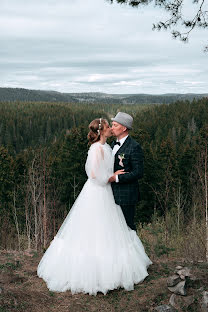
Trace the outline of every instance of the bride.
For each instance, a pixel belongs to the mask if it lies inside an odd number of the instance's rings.
[[[107,120],[99,118],[92,121],[89,126],[88,140],[91,145],[89,149],[85,166],[88,179],[61,227],[42,258],[38,266],[37,273],[39,277],[44,279],[49,290],[59,292],[70,290],[72,294],[81,292],[96,295],[98,291],[105,294],[109,291],[121,287],[129,291],[134,289],[134,285],[144,280],[147,275],[147,267],[152,263],[146,254],[143,246],[135,231],[130,229],[127,225],[120,206],[115,203],[110,183],[108,181],[113,174],[113,168],[114,160],[110,146],[106,143],[106,139],[112,135],[110,127]],[[122,169],[114,174],[125,174]]]

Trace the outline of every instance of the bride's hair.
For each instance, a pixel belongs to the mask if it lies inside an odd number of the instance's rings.
[[[100,140],[100,132],[104,129],[104,125],[108,124],[106,119],[99,118],[92,121],[89,125],[89,130],[90,130],[87,137],[89,141],[89,144],[92,144]]]

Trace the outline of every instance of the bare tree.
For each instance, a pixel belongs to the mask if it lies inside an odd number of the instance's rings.
[[[167,165],[167,166],[164,172],[165,172],[164,178],[162,182],[156,185],[155,186],[150,183],[147,184],[151,189],[155,196],[159,204],[160,208],[163,211],[165,223],[165,238],[167,244],[168,238],[168,231],[169,233],[168,226],[168,218],[167,220],[169,206],[170,200],[171,195],[173,190],[172,187],[173,179],[171,175],[171,169],[169,165]]]
[[[26,231],[28,246],[27,248],[29,252],[31,249],[31,231],[32,227],[31,208],[30,210],[31,204],[31,195],[29,191],[28,193],[28,187],[27,187],[25,199],[25,219],[26,227]]]
[[[76,177],[74,174],[73,178],[73,182],[71,183],[70,181],[70,184],[73,190],[73,199],[75,200],[77,196],[77,189],[79,185],[79,182],[76,182]]]
[[[180,180],[179,182],[176,189],[174,193],[174,200],[177,211],[177,228],[178,234],[180,231],[180,227],[181,221],[183,218],[183,211],[187,200],[187,196],[185,195],[184,194],[182,188]]]
[[[43,247],[46,248],[47,244],[48,237],[47,236],[47,212],[46,195],[46,171],[45,154],[45,150],[44,148],[43,155]]]
[[[40,246],[46,249],[47,247],[49,236],[49,227],[52,222],[49,211],[50,205],[54,205],[55,207],[55,198],[50,194],[55,192],[51,190],[50,177],[50,170],[47,166],[47,159],[46,150],[36,151],[31,162],[28,170],[26,186],[25,207],[26,229],[27,233],[28,245],[28,249],[30,249],[33,242],[34,242],[34,248],[37,250]],[[50,203],[50,200],[54,202],[53,204]],[[51,208],[52,213],[54,208]]]
[[[20,233],[18,220],[17,215],[16,200],[16,189],[14,186],[13,195],[13,213],[15,224],[16,229],[17,233],[18,241],[18,248],[20,252]]]
[[[38,158],[36,154],[32,161],[31,166],[29,169],[29,188],[31,193],[31,197],[32,201],[31,202],[33,210],[34,218],[34,229],[35,247],[36,251],[38,247],[38,238],[40,234],[40,218],[39,218],[41,211],[40,212],[41,205],[39,205],[41,199],[42,193],[42,179],[40,171],[40,167],[39,156]]]

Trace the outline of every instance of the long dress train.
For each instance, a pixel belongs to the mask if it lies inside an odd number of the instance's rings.
[[[110,183],[108,183],[108,179],[113,173],[113,160],[112,151],[110,147],[106,142],[104,145],[98,142],[91,145],[89,150],[87,160],[85,165],[88,179],[61,227],[43,256],[38,266],[37,272],[39,277],[43,278],[51,291],[63,292],[67,290],[71,290],[72,294],[80,292],[87,293],[91,295],[96,295],[98,291],[105,294],[110,290],[120,287],[130,290],[134,290],[134,285],[144,280],[147,275],[147,267],[152,263],[146,254],[143,246],[135,231],[131,230],[127,225],[120,207],[115,203]]]

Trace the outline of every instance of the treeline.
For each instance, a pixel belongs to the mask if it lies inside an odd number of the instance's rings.
[[[123,110],[136,112],[146,108],[149,106],[137,106],[131,105],[127,108],[123,105],[118,104],[114,105],[96,104],[84,103],[80,104],[70,103],[58,103],[36,102],[20,102],[0,102],[0,145],[7,147],[11,153],[17,153],[29,147],[34,148],[48,145],[56,141],[73,127],[84,126],[82,127],[87,127],[90,121],[101,116],[105,118],[113,116],[116,111]]]
[[[133,106],[116,106],[106,107],[106,113],[102,108],[95,110],[90,105],[80,112],[71,106],[60,105],[58,113],[56,105],[47,105],[47,113],[42,114],[44,105],[39,104],[41,114],[35,119],[36,110],[29,102],[26,110],[25,104],[19,103],[25,113],[25,120],[24,125],[29,125],[31,120],[36,126],[36,133],[43,131],[41,127],[46,123],[50,115],[51,120],[56,120],[57,124],[51,122],[53,136],[57,130],[57,139],[48,143],[44,136],[45,144],[36,148],[29,148],[34,137],[28,135],[27,148],[15,154],[8,150],[8,146],[2,144],[0,151],[0,196],[1,248],[17,248],[18,244],[20,248],[46,248],[49,242],[59,227],[68,212],[86,180],[86,176],[84,168],[88,150],[87,135],[87,125],[93,118],[101,116],[108,118],[119,110],[126,111],[134,115],[134,129],[131,134],[143,147],[145,158],[145,173],[141,183],[141,202],[137,205],[136,223],[147,223],[151,221],[152,216],[165,216],[165,231],[168,236],[174,228],[179,233],[185,225],[190,229],[195,221],[195,229],[199,223],[201,228],[205,219],[206,188],[205,184],[207,173],[208,125],[208,99],[203,99],[192,102],[178,102],[168,105],[161,105],[141,110]],[[5,115],[15,116],[14,110],[8,111],[5,106]],[[75,115],[76,125],[70,114],[66,113],[68,108]],[[175,225],[170,227],[168,220],[170,214]],[[14,127],[12,122],[15,118],[11,117],[10,126]],[[68,118],[67,123],[64,127],[64,118]],[[60,115],[64,117],[58,122]]]
[[[177,102],[173,104],[156,106],[135,116],[135,123],[140,132],[141,131],[140,135],[135,132],[135,138],[141,141],[145,154],[145,174],[142,185],[142,196],[143,200],[138,210],[138,215],[143,216],[144,219],[148,220],[150,211],[155,210],[162,213],[176,206],[177,198],[180,194],[180,201],[183,201],[183,212],[191,213],[190,209],[200,198],[206,200],[199,191],[201,180],[199,173],[205,165],[204,161],[205,157],[208,137],[208,99],[202,99],[202,100],[190,102]]]
[[[91,120],[102,114],[107,117],[104,112],[94,110],[90,108],[86,109],[83,106],[74,108],[74,105],[57,103],[44,103],[39,102],[35,103],[31,102],[27,103],[19,102],[12,103],[2,102],[0,104],[0,144],[8,148],[12,152],[18,153],[23,150],[29,147],[35,148],[36,147],[54,142],[67,131],[73,127],[77,127],[80,125],[87,126]]]
[[[161,94],[157,95],[145,94],[110,94],[97,92],[75,93],[63,93],[55,91],[45,90],[34,90],[19,88],[4,88],[0,87],[0,102],[15,102],[19,101],[26,102],[33,102],[66,103],[80,103],[101,104],[121,104],[125,105],[134,104],[141,104],[139,105],[148,104],[167,104],[172,103],[178,101],[183,101],[187,100],[191,101],[195,99],[200,99],[208,96],[208,94],[193,94],[195,93],[179,94],[175,93],[169,94]]]

